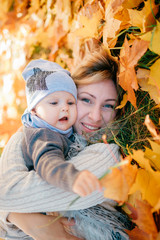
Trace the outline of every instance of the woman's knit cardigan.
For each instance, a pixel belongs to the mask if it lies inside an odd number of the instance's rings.
[[[71,202],[76,199],[77,195],[73,193],[61,190],[50,185],[40,178],[35,171],[29,171],[25,165],[25,164],[21,150],[21,144],[22,132],[20,130],[12,136],[7,145],[0,161],[0,237],[7,239],[12,239],[8,236],[16,236],[13,239],[29,239],[23,232],[19,230],[13,225],[7,222],[6,218],[9,212],[25,213],[36,212],[47,212],[71,210],[85,209],[103,202],[106,200],[103,196],[103,192],[99,192],[97,191],[88,196],[79,199],[69,207]],[[107,145],[102,143],[97,143],[87,147],[69,161],[73,163],[78,170],[88,169],[99,178],[105,173],[108,168],[116,163],[115,158],[118,162],[120,158],[119,147],[115,144],[111,144]],[[11,146],[16,145],[16,149]],[[109,202],[113,201],[108,200]]]

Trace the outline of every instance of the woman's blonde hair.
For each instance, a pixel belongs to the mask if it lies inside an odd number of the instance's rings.
[[[88,52],[82,61],[82,63],[77,67],[72,75],[72,77],[74,80],[77,86],[91,84],[91,83],[100,82],[109,79],[111,79],[114,83],[117,89],[117,79],[118,71],[119,67],[117,59],[110,54],[106,49],[101,46],[97,48],[92,52]]]

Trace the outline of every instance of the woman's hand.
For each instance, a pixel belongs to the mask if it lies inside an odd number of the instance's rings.
[[[73,185],[73,189],[72,187],[73,192],[83,197],[88,195],[92,193],[93,191],[97,190],[102,191],[102,188],[99,181],[97,177],[89,171],[88,170],[84,170],[80,172]]]
[[[44,215],[39,213],[10,213],[8,217],[8,220],[34,239],[35,240],[69,240],[80,240],[80,238],[75,237],[69,234],[65,229],[66,226],[66,228],[75,224],[74,220],[68,221],[68,219],[63,217],[60,218],[55,221],[54,221],[57,217],[52,216],[48,215]]]

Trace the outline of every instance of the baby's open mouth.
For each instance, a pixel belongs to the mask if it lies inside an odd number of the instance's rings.
[[[68,117],[63,117],[58,120],[60,121],[67,121],[68,119]]]

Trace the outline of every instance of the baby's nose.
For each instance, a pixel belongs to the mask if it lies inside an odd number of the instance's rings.
[[[65,104],[63,105],[61,110],[64,111],[68,111],[69,109],[69,108],[68,104]]]

